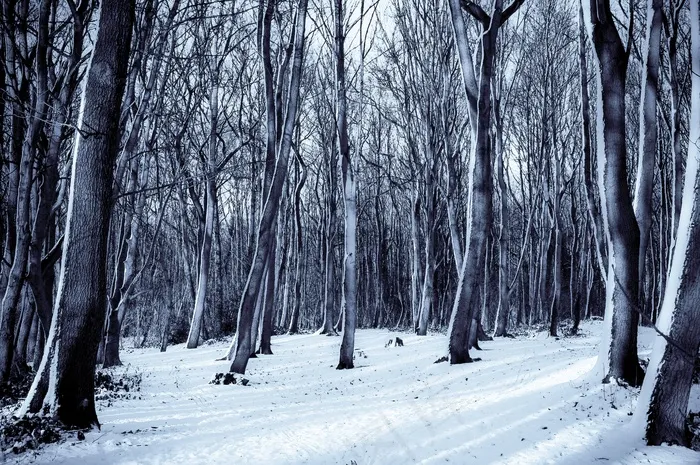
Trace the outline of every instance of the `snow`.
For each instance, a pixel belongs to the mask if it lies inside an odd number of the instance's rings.
[[[71,440],[14,459],[14,463],[55,464],[339,464],[346,465],[434,463],[589,464],[699,464],[700,454],[680,447],[648,447],[631,432],[630,421],[638,392],[614,385],[603,385],[588,374],[595,363],[601,322],[583,324],[584,337],[554,339],[541,334],[483,343],[480,362],[456,366],[432,363],[445,353],[446,336],[436,334],[425,337],[379,330],[359,330],[356,336],[356,368],[336,371],[340,338],[315,335],[277,336],[273,338],[274,355],[251,359],[248,368],[249,385],[209,385],[214,373],[228,370],[228,362],[215,360],[225,354],[228,345],[220,343],[188,350],[182,345],[171,347],[164,354],[155,349],[125,350],[122,355],[126,370],[144,372],[141,398],[118,400],[109,406],[100,403],[101,431],[88,432],[84,441]],[[640,354],[647,356],[654,333],[643,328],[640,333]],[[405,347],[385,347],[386,341],[399,334]],[[695,390],[690,404],[700,405],[700,392]]]

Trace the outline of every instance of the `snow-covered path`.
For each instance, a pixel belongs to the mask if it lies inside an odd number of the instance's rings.
[[[102,430],[89,433],[85,441],[72,441],[43,449],[39,455],[24,455],[19,462],[43,464],[339,464],[348,465],[434,463],[476,464],[493,463],[530,464],[556,463],[561,464],[615,463],[700,464],[700,455],[678,447],[645,448],[627,427],[636,397],[626,389],[583,381],[595,362],[597,336],[551,339],[544,335],[483,343],[482,362],[459,366],[432,363],[444,353],[445,335],[422,337],[400,333],[406,346],[385,348],[385,343],[397,333],[364,329],[357,334],[356,370],[335,371],[340,338],[311,335],[273,337],[273,355],[250,360],[247,385],[208,385],[215,372],[227,372],[228,362],[215,360],[225,353],[226,344],[211,345],[192,350],[176,345],[163,354],[154,349],[125,351],[121,360],[145,373],[141,399],[119,400],[99,411]],[[652,335],[644,330],[640,336],[642,351]],[[587,324],[585,333],[598,333],[601,324]]]

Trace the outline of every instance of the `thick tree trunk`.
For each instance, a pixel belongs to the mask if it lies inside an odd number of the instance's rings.
[[[510,5],[504,15],[502,0],[494,0],[492,11],[490,16],[471,2],[467,2],[467,11],[481,22],[481,59],[478,89],[475,81],[471,56],[468,49],[466,30],[459,0],[450,0],[451,17],[462,70],[462,76],[466,89],[474,135],[473,152],[470,158],[469,174],[466,251],[459,277],[458,287],[448,330],[448,351],[451,364],[458,364],[472,361],[469,355],[469,337],[478,290],[482,287],[481,279],[485,264],[485,250],[489,229],[491,225],[492,205],[490,133],[491,117],[491,84],[497,34],[501,26],[521,5],[517,0]]]
[[[591,33],[598,63],[598,103],[597,128],[599,185],[606,223],[610,254],[607,276],[606,292],[605,333],[601,342],[601,352],[598,365],[603,367],[605,383],[615,377],[636,387],[642,383],[644,373],[639,364],[637,353],[637,339],[639,275],[639,230],[632,205],[627,181],[625,125],[625,84],[628,55],[622,44],[612,17],[609,1],[590,0]]]
[[[656,336],[654,347],[641,393],[635,417],[643,423],[647,444],[654,445],[665,443],[689,445],[691,436],[688,430],[687,415],[694,368],[700,346],[700,310],[697,305],[700,300],[700,255],[697,251],[700,247],[700,145],[700,54],[692,53],[692,78],[690,127],[688,156],[684,184],[683,201],[668,281],[657,326],[660,334]],[[700,7],[697,1],[690,1],[691,40],[693,52],[700,50]]]
[[[119,114],[125,83],[135,6],[133,1],[102,0],[99,24],[81,107],[81,115],[76,139],[62,263],[56,303],[46,350],[29,394],[22,407],[21,413],[38,412],[43,405],[65,425],[80,427],[99,425],[95,409],[94,392],[94,379],[96,356],[104,320],[104,304],[107,300],[107,239],[112,198],[113,166],[119,147],[118,120],[112,116]]]

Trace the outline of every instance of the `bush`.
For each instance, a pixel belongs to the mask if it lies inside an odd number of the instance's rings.
[[[113,400],[124,399],[140,398],[139,394],[143,379],[143,374],[137,371],[129,374],[129,365],[119,374],[120,368],[99,370],[95,374],[95,401],[107,401],[105,406],[111,406]]]
[[[57,443],[61,438],[62,434],[62,430],[56,421],[48,417],[31,414],[19,419],[5,419],[0,425],[0,445],[4,453],[20,454],[28,450],[37,450],[41,444]]]
[[[15,404],[26,397],[31,386],[34,377],[34,373],[28,366],[20,373],[13,373],[9,381],[5,384],[0,384],[0,408]]]

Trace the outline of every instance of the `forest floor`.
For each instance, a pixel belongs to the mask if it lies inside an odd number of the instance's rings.
[[[155,349],[123,350],[121,371],[143,373],[142,391],[116,399],[100,401],[101,431],[88,432],[84,441],[72,439],[12,458],[10,462],[26,464],[287,464],[348,465],[434,463],[476,464],[495,463],[526,464],[700,464],[700,453],[678,447],[646,447],[629,425],[638,391],[594,382],[599,377],[592,374],[601,322],[585,323],[580,337],[554,339],[543,333],[482,343],[481,362],[458,366],[433,362],[445,353],[445,335],[423,337],[380,330],[359,330],[356,337],[356,370],[335,371],[340,338],[314,335],[280,336],[272,338],[274,355],[251,359],[246,376],[249,384],[221,385],[208,384],[217,372],[227,372],[228,362],[215,360],[223,355],[228,345],[219,342],[188,351],[183,345],[169,347],[165,354]],[[653,333],[643,328],[639,336],[641,357],[648,356]],[[399,334],[405,347],[385,347],[386,342]],[[700,389],[696,385],[692,396],[695,410],[700,410]]]

